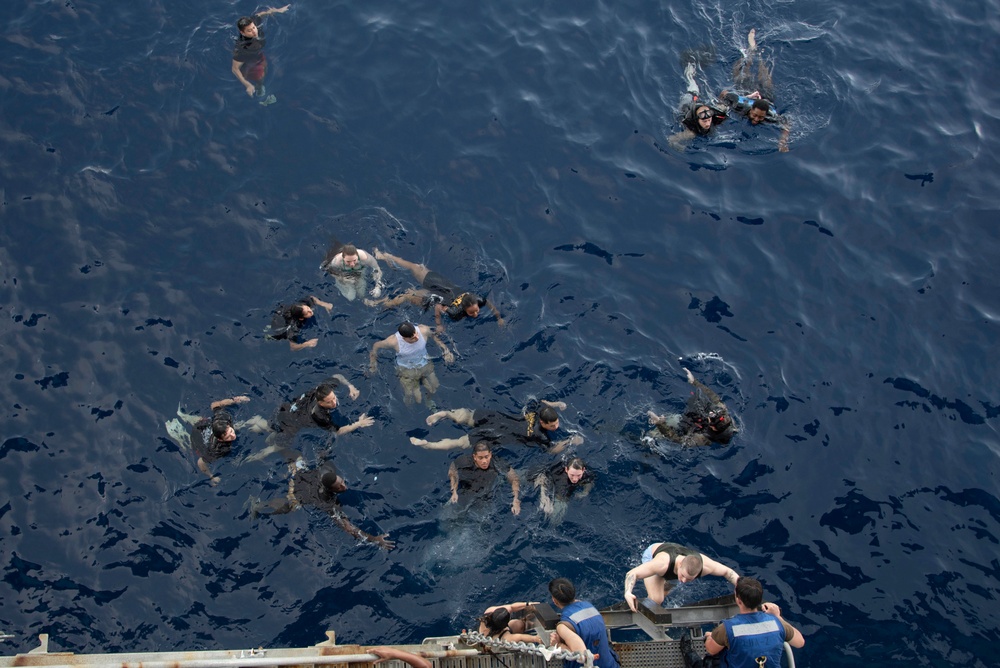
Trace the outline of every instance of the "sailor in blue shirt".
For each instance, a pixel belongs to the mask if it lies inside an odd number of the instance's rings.
[[[594,655],[594,665],[600,668],[619,668],[618,656],[611,647],[607,629],[600,613],[591,603],[577,600],[575,588],[567,578],[556,578],[549,583],[549,590],[553,603],[561,610],[561,619],[552,635],[551,643],[571,652],[591,651]],[[564,660],[564,668],[575,668],[583,664]]]
[[[784,644],[788,642],[793,648],[802,648],[805,642],[801,632],[783,620],[779,607],[773,603],[763,603],[763,590],[760,581],[749,577],[739,577],[735,589],[735,597],[740,613],[718,625],[705,639],[705,650],[713,656],[722,652],[721,668],[780,668]]]

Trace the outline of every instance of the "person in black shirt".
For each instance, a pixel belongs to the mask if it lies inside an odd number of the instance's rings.
[[[671,136],[668,140],[672,147],[679,149],[688,141],[696,137],[709,135],[717,125],[721,124],[727,119],[726,110],[717,101],[701,98],[699,88],[695,79],[696,65],[696,60],[693,52],[686,52],[687,60],[684,71],[687,88],[681,99],[679,110],[680,121],[685,130]]]
[[[239,34],[233,50],[232,72],[244,87],[248,95],[252,97],[256,96],[260,98],[260,104],[267,106],[277,100],[274,95],[267,96],[263,83],[267,68],[267,62],[264,51],[266,41],[260,28],[263,17],[273,14],[287,12],[291,5],[278,8],[270,8],[250,16],[241,17],[237,22]]]
[[[416,446],[439,450],[470,447],[473,441],[488,441],[496,444],[506,440],[515,439],[527,445],[538,445],[555,455],[570,445],[580,445],[584,439],[578,434],[562,429],[558,410],[566,410],[566,403],[542,400],[529,402],[520,417],[499,412],[465,408],[437,411],[426,418],[426,422],[430,427],[446,417],[457,424],[472,428],[471,435],[433,441],[411,437],[410,442]]]
[[[781,134],[778,143],[779,152],[787,152],[791,123],[787,116],[780,115],[773,109],[774,90],[771,72],[764,60],[758,56],[754,28],[748,33],[748,48],[745,55],[734,65],[733,73],[734,87],[742,93],[725,90],[718,97],[727,104],[732,112],[745,116],[754,127],[762,122],[781,126]],[[757,67],[754,75],[754,66],[755,60]]]
[[[336,467],[331,463],[325,463],[317,468],[309,469],[301,458],[290,465],[291,473],[286,498],[276,498],[262,505],[255,499],[251,511],[252,516],[286,514],[304,506],[313,506],[328,514],[339,527],[356,539],[371,542],[386,550],[390,550],[395,546],[394,542],[387,539],[387,534],[376,536],[365,532],[354,525],[345,515],[336,496],[348,489],[346,482],[338,475]]]
[[[593,488],[594,480],[594,475],[587,470],[583,460],[577,457],[566,463],[558,462],[535,478],[534,485],[539,491],[539,499],[540,509],[548,515],[552,515],[559,505],[564,513],[566,503],[574,494],[581,498],[587,496]]]
[[[332,304],[321,300],[314,296],[310,296],[289,306],[280,305],[272,317],[272,321],[264,332],[266,338],[270,340],[287,340],[292,351],[316,347],[319,338],[313,338],[303,342],[297,341],[301,329],[315,314],[313,306],[320,306],[326,309],[329,314],[332,310]]]
[[[438,273],[430,270],[425,265],[407,261],[374,248],[373,252],[376,259],[392,262],[405,269],[409,270],[422,287],[418,289],[412,288],[395,297],[365,301],[369,306],[380,305],[386,308],[392,308],[407,302],[425,307],[434,306],[437,331],[443,331],[442,314],[446,314],[453,321],[458,321],[467,317],[477,318],[483,306],[489,308],[497,320],[498,325],[502,327],[504,322],[499,311],[489,300],[467,291],[463,291],[456,285]]]
[[[230,398],[212,402],[211,407],[213,414],[211,418],[203,418],[193,424],[191,432],[191,440],[192,448],[198,456],[197,466],[200,471],[209,477],[211,485],[217,485],[220,481],[220,477],[212,474],[209,464],[229,455],[237,435],[231,414],[221,409],[230,406],[247,402],[251,399],[246,396],[237,396]]]
[[[520,514],[520,482],[516,472],[502,459],[494,456],[488,443],[480,442],[474,446],[471,454],[461,455],[452,462],[448,472],[451,491],[450,504],[458,504],[460,492],[480,498],[485,498],[491,496],[501,474],[505,476],[510,484],[513,497],[511,512],[515,515]]]

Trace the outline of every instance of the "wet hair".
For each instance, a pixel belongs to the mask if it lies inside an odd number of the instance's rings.
[[[751,108],[761,110],[766,113],[770,112],[771,106],[769,102],[763,99],[757,99],[753,104]]]
[[[341,254],[344,256],[359,256],[357,248],[352,244],[346,244],[341,249]]]
[[[332,464],[328,464],[325,466],[326,470],[321,477],[321,483],[326,490],[332,493],[337,486],[337,484],[339,477],[337,470]]]
[[[488,635],[492,637],[501,634],[509,625],[511,617],[510,613],[504,606],[496,609],[488,615],[484,615],[481,620],[486,626],[488,631]]]
[[[569,469],[586,470],[586,465],[582,459],[578,457],[574,457],[566,464],[565,468]]]
[[[702,573],[704,566],[702,555],[699,553],[693,553],[688,555],[684,555],[682,566],[685,572],[695,578],[699,577]],[[696,571],[693,569],[697,567]]]
[[[491,448],[489,443],[485,441],[479,441],[474,445],[472,449],[472,453],[474,454],[482,452],[492,452]]]
[[[550,423],[560,418],[555,408],[545,405],[537,412],[538,419],[543,422]]]
[[[474,305],[478,305],[480,300],[479,296],[471,293],[465,293],[462,297],[460,302],[460,306],[463,311]]]
[[[248,26],[254,23],[253,17],[244,16],[237,20],[237,26],[238,30],[242,33]]]
[[[761,582],[755,578],[743,576],[738,578],[735,588],[735,592],[738,599],[742,602],[744,606],[752,610],[756,610],[760,608],[763,598],[763,590]]]
[[[405,322],[400,324],[398,328],[398,333],[402,336],[406,338],[413,337],[416,333],[416,328],[411,322]]]
[[[315,399],[318,401],[325,399],[330,394],[334,392],[335,388],[333,384],[328,383],[324,383],[317,386],[314,395]]]
[[[226,411],[213,416],[211,424],[211,432],[216,439],[220,439],[225,436],[232,425],[232,418]]]
[[[563,606],[568,605],[574,601],[576,597],[576,593],[575,588],[571,581],[566,578],[557,578],[550,581],[548,587],[550,594],[555,601]]]
[[[305,319],[305,307],[310,305],[306,302],[302,301],[293,305],[289,308],[289,312],[290,316],[298,320],[302,320]]]

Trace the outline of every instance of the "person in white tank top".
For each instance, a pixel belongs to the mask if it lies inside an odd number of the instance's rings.
[[[406,322],[400,325],[397,332],[373,345],[370,354],[370,371],[373,375],[377,370],[377,355],[379,350],[384,348],[396,350],[396,372],[404,392],[404,404],[424,403],[433,409],[432,396],[439,386],[439,382],[434,372],[434,367],[427,354],[427,339],[432,338],[442,350],[445,362],[449,364],[454,361],[454,356],[447,346],[431,328],[425,325],[416,325]]]

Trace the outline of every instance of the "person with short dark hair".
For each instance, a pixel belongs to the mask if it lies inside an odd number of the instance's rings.
[[[494,606],[489,607],[479,619],[479,633],[490,637],[509,642],[519,642],[540,643],[542,639],[533,634],[525,634],[526,625],[523,619],[514,619],[513,615],[517,613],[524,613],[531,610],[531,606],[538,604],[525,601],[506,605]]]
[[[396,374],[404,392],[404,403],[408,405],[426,400],[428,407],[433,406],[433,396],[440,384],[434,370],[434,366],[427,354],[427,339],[431,337],[442,351],[445,362],[449,364],[454,363],[454,355],[436,332],[426,325],[415,325],[405,321],[398,328],[396,333],[374,344],[370,352],[369,372],[373,374],[377,371],[377,352],[382,349],[396,350]],[[426,394],[422,394],[421,387]]]
[[[427,308],[434,306],[437,331],[444,331],[442,314],[447,315],[451,321],[458,321],[467,317],[477,318],[482,307],[488,307],[495,317],[499,326],[503,326],[504,322],[498,309],[488,300],[468,291],[463,291],[456,285],[437,272],[429,270],[425,265],[404,260],[397,256],[374,249],[374,254],[377,259],[391,262],[411,272],[415,280],[422,285],[420,289],[412,288],[395,297],[366,301],[370,306],[379,304],[386,308],[392,308],[407,302]]]
[[[729,411],[718,395],[708,387],[696,380],[690,370],[685,369],[688,381],[695,389],[689,398],[683,415],[659,415],[652,411],[648,411],[649,423],[655,427],[657,433],[677,443],[688,446],[707,445],[714,443],[725,445],[729,443],[737,431]]]
[[[755,37],[755,29],[751,29],[748,35],[748,48],[744,56],[738,60],[733,69],[734,88],[744,93],[723,90],[718,97],[728,105],[730,111],[744,116],[755,126],[761,123],[778,124],[781,128],[781,135],[779,139],[778,146],[780,152],[787,152],[791,123],[787,116],[779,115],[773,108],[774,90],[771,70],[757,52],[757,45]],[[753,71],[756,60],[756,73]]]
[[[782,619],[780,608],[775,603],[763,603],[763,587],[756,578],[740,577],[735,584],[735,599],[740,612],[717,626],[705,639],[705,648],[709,655],[721,654],[721,668],[758,668],[762,666],[780,668],[785,641],[793,648],[802,648],[806,642],[800,631]],[[762,663],[760,657],[765,657]]]
[[[376,536],[365,532],[354,525],[346,516],[337,499],[337,495],[347,490],[348,486],[333,464],[328,462],[314,469],[307,468],[301,458],[290,464],[290,475],[287,495],[283,498],[274,499],[264,504],[255,502],[251,512],[255,517],[260,514],[269,515],[287,514],[303,506],[313,506],[327,513],[340,528],[358,540],[371,542],[386,550],[390,550],[395,546],[395,542],[387,540],[388,534]]]
[[[516,472],[502,458],[494,456],[488,443],[480,442],[475,444],[472,453],[461,455],[450,464],[448,473],[451,491],[450,504],[457,504],[461,493],[482,499],[490,497],[498,482],[501,475],[505,476],[510,485],[513,498],[511,512],[515,515],[520,514],[520,481]]]
[[[351,244],[344,244],[334,239],[320,268],[333,276],[338,290],[347,300],[352,301],[366,293],[368,284],[369,273],[374,283],[370,293],[373,298],[380,297],[384,286],[382,270],[377,261],[372,255]]]
[[[525,444],[539,445],[552,454],[557,454],[570,445],[580,445],[584,440],[579,434],[562,429],[558,410],[566,410],[566,403],[542,400],[529,402],[524,408],[521,416],[516,416],[499,412],[462,408],[438,411],[425,418],[429,427],[446,418],[456,423],[473,429],[472,433],[456,438],[450,438],[432,442],[414,437],[410,438],[411,444],[430,449],[468,448],[473,441],[486,440],[496,444],[509,439],[515,439]]]
[[[279,8],[269,8],[249,16],[242,17],[236,22],[239,34],[235,43],[231,71],[244,87],[248,95],[259,97],[260,104],[266,106],[276,101],[275,95],[267,95],[263,83],[267,69],[267,62],[264,52],[266,41],[260,28],[263,18],[271,14],[284,13],[290,8],[290,4]]]
[[[580,498],[586,497],[593,488],[594,480],[594,474],[588,471],[585,464],[581,458],[575,457],[565,463],[559,462],[554,464],[547,470],[539,474],[534,481],[534,485],[539,491],[539,502],[540,508],[546,515],[552,515],[556,510],[556,503],[563,507],[572,495],[576,494]]]
[[[335,374],[316,387],[304,393],[293,401],[281,404],[271,422],[272,433],[267,440],[269,445],[260,451],[246,458],[246,462],[259,460],[275,452],[280,452],[287,461],[294,461],[298,454],[290,446],[298,432],[304,429],[323,429],[340,436],[362,428],[371,427],[374,423],[374,419],[365,413],[352,423],[335,411],[340,404],[334,391],[343,384],[348,388],[350,399],[356,399],[360,394],[359,390],[354,386],[341,374]]]
[[[625,578],[624,597],[632,611],[637,611],[637,597],[632,593],[637,578],[642,578],[645,585],[647,596],[657,604],[662,604],[666,595],[677,582],[685,583],[704,576],[721,576],[734,585],[740,576],[736,571],[693,549],[674,543],[662,542],[650,544],[643,553],[641,565],[628,571]]]
[[[697,68],[697,61],[693,51],[686,51],[685,56],[684,78],[687,84],[686,91],[682,94],[679,109],[680,122],[683,127],[682,131],[669,137],[668,142],[676,149],[682,148],[685,143],[696,137],[708,136],[716,127],[727,119],[727,110],[716,101],[700,97],[700,90],[695,75]]]
[[[234,425],[232,414],[221,409],[250,401],[249,397],[241,395],[230,398],[216,401],[211,403],[213,414],[211,418],[203,418],[194,423],[191,430],[190,438],[193,451],[198,455],[197,468],[208,477],[211,485],[216,486],[220,481],[220,477],[213,474],[209,466],[213,462],[229,455],[237,435]]]
[[[302,327],[315,316],[314,306],[322,306],[329,314],[332,310],[333,304],[323,301],[314,296],[310,296],[289,306],[280,305],[272,317],[272,321],[264,331],[265,337],[270,340],[287,340],[292,351],[316,347],[319,338],[313,338],[303,342],[297,341]]]
[[[560,620],[550,639],[551,644],[572,652],[583,652],[589,650],[594,656],[594,665],[600,668],[618,668],[619,664],[618,657],[611,645],[607,628],[599,611],[589,602],[577,600],[575,587],[567,578],[557,578],[550,581],[548,588],[554,605],[560,610]],[[578,662],[564,661],[565,668],[584,665]]]

